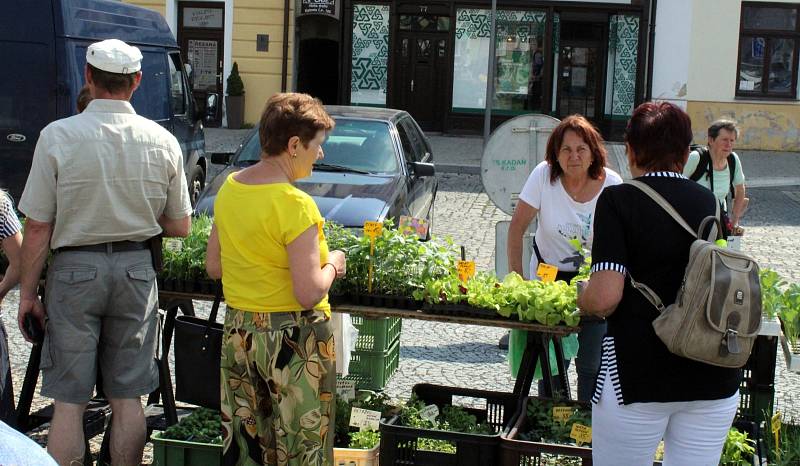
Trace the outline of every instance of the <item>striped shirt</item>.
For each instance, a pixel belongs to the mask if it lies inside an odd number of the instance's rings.
[[[4,192],[0,192],[0,240],[13,236],[22,229],[21,225],[9,195]]]

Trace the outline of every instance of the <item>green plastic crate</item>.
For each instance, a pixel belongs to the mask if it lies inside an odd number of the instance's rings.
[[[351,355],[348,376],[343,379],[355,381],[356,389],[377,390],[383,390],[387,382],[397,369],[399,365],[400,342],[397,338],[388,350],[384,351],[354,351]]]
[[[363,316],[353,315],[351,317],[354,325],[359,331],[359,335],[356,341],[355,349],[358,351],[375,351],[380,352],[388,350],[391,346],[400,336],[402,324],[402,320],[398,317],[364,318]]]
[[[170,439],[161,438],[162,432],[156,431],[151,435],[151,439],[153,446],[153,466],[220,466],[222,463],[222,445],[199,443]]]

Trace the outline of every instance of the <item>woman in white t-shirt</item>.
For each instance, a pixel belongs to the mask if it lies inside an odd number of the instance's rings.
[[[528,276],[534,279],[540,262],[555,266],[560,270],[556,279],[570,281],[584,260],[583,254],[569,242],[577,239],[584,249],[591,250],[595,205],[602,190],[607,186],[619,184],[623,181],[616,172],[605,167],[607,155],[601,136],[589,121],[579,115],[572,115],[563,120],[548,139],[545,161],[536,166],[523,187],[509,228],[507,253],[510,270],[522,274],[522,242],[524,233],[536,217],[538,221]],[[578,400],[588,401],[591,397],[600,364],[602,339],[605,333],[605,322],[584,323],[579,334],[576,366],[578,377]],[[574,345],[564,339],[565,360],[575,355]],[[540,383],[540,394],[543,388]]]

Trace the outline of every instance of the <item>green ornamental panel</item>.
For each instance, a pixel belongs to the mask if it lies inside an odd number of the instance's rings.
[[[390,9],[389,5],[360,4],[354,4],[353,9],[352,61],[351,82],[351,104],[356,105],[367,105],[386,106],[387,72],[389,45],[389,25]]]
[[[639,17],[630,15],[613,15],[610,21],[610,48],[614,55],[612,64],[613,68],[613,90],[611,106],[612,117],[629,117],[634,109],[639,38]]]

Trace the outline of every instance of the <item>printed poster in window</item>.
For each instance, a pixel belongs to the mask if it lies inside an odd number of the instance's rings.
[[[192,69],[194,90],[216,90],[217,84],[217,71],[218,41],[210,40],[188,40],[188,52],[187,57]]]

